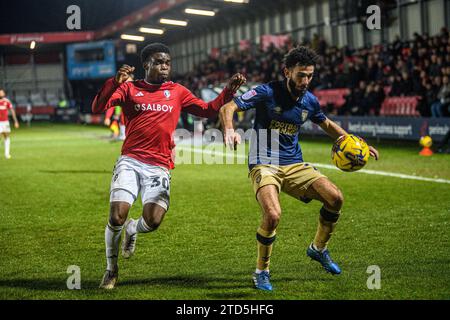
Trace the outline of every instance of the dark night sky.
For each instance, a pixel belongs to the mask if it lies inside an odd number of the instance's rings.
[[[69,16],[66,12],[67,7],[72,4],[80,6],[81,12],[81,31],[96,30],[134,11],[147,5],[154,1],[148,0],[11,0],[7,1],[0,1],[0,34],[17,33],[44,32],[67,31],[66,25],[66,21]]]

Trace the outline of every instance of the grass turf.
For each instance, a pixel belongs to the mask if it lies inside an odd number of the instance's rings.
[[[320,203],[314,202],[306,205],[282,193],[281,200],[283,213],[272,258],[271,270],[274,293],[258,292],[252,288],[251,274],[254,270],[256,255],[255,233],[260,220],[260,212],[247,177],[247,165],[180,165],[172,172],[171,207],[158,232],[138,236],[136,255],[129,261],[119,260],[120,268],[119,282],[115,291],[107,292],[97,289],[105,267],[104,246],[104,228],[108,214],[109,186],[113,165],[120,152],[120,144],[107,141],[108,132],[105,128],[70,125],[39,124],[13,131],[11,141],[12,160],[0,159],[0,241],[0,299],[448,299],[450,290],[450,185],[325,169],[320,170],[342,189],[345,199],[343,213],[330,245],[330,251],[343,270],[340,276],[332,276],[324,272],[320,265],[306,257],[305,252],[315,233]],[[378,170],[437,178],[450,179],[450,155],[438,155],[428,158],[418,156],[419,146],[402,147],[390,144],[380,144],[381,161],[369,161],[367,169]],[[330,164],[330,140],[308,140],[301,143],[306,161]],[[381,270],[381,290],[369,290],[366,285],[369,265],[378,265]],[[70,264],[81,268],[81,290],[67,290],[66,283]],[[142,206],[137,200],[130,213],[133,218],[139,217]]]

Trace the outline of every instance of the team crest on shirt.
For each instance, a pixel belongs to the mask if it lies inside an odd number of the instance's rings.
[[[277,105],[274,109],[274,112],[277,114],[281,114],[282,112],[282,107],[278,106]]]
[[[242,99],[244,100],[248,100],[253,97],[257,95],[257,92],[255,90],[251,90],[242,95]]]
[[[302,122],[305,122],[307,120],[308,116],[308,111],[306,110],[302,110],[302,116],[301,114],[302,120]]]
[[[169,90],[164,90],[164,94],[167,99],[169,99],[170,95],[171,95]]]

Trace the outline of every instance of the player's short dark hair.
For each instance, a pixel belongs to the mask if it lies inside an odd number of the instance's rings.
[[[287,69],[296,66],[315,66],[318,60],[318,56],[315,51],[307,47],[303,46],[299,46],[292,49],[285,55],[284,59],[284,63]]]
[[[165,45],[161,43],[152,43],[147,45],[141,50],[141,61],[143,64],[146,60],[147,62],[148,57],[154,54],[154,53],[158,53],[160,52],[170,54],[170,49]]]

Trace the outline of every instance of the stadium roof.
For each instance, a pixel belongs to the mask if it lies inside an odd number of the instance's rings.
[[[73,5],[79,5],[81,12],[81,23],[82,31],[92,31],[100,28],[119,19],[125,15],[141,8],[148,4],[156,1],[152,0],[57,0],[16,0],[12,1],[0,1],[0,12],[2,12],[0,23],[1,34],[42,32],[57,32],[68,31],[66,25],[66,21],[69,15],[66,12],[68,6]]]
[[[197,32],[202,32],[225,26],[231,26],[241,19],[255,19],[265,13],[280,10],[287,5],[292,6],[293,1],[283,0],[276,1],[270,0],[246,0],[249,2],[243,4],[228,2],[221,0],[110,0],[42,0],[38,1],[25,0],[1,1],[0,8],[2,15],[0,22],[1,34],[41,33],[52,32],[74,32],[67,29],[66,21],[69,16],[66,12],[68,6],[76,4],[80,7],[81,15],[81,28],[78,32],[92,32],[92,39],[118,39],[122,33],[145,36],[147,41],[160,41],[171,43]],[[211,10],[216,12],[215,17],[208,17],[188,14],[183,11],[188,8]],[[185,20],[189,22],[186,27],[162,25],[158,19],[167,18]],[[138,29],[143,27],[164,28],[164,36],[141,34]]]

